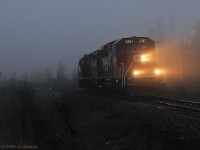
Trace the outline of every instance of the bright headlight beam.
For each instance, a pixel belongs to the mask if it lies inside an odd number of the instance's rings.
[[[141,57],[141,61],[144,62],[146,62],[150,60],[150,56],[148,55],[142,55]]]
[[[157,75],[159,75],[163,72],[161,70],[157,69],[153,72]]]
[[[135,70],[134,72],[133,70],[133,75],[137,76],[138,74],[139,76],[139,71]]]

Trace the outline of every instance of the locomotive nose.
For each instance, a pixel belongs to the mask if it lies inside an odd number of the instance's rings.
[[[160,69],[152,69],[154,68],[148,69],[143,69],[145,68],[141,69],[143,68],[139,69],[141,70],[137,69],[132,71],[132,76],[135,77],[139,77],[143,76],[141,77],[150,76],[156,76],[154,75],[158,76],[163,75],[165,73],[164,70]]]

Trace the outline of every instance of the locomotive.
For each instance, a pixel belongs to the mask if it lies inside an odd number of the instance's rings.
[[[165,77],[164,79],[165,73],[161,62],[156,52],[155,47],[155,41],[147,37],[138,37],[134,36],[120,39],[119,40],[115,40],[104,45],[99,49],[91,53],[85,55],[79,60],[78,69],[78,73],[79,87],[84,88],[103,87],[110,86],[114,88],[122,89],[126,89],[128,87],[146,86],[149,85],[158,88],[165,84]]]

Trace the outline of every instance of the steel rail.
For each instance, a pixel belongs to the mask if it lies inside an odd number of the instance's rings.
[[[118,98],[116,99],[130,102],[138,102],[153,105],[159,105],[173,107],[178,108],[195,112],[200,112],[200,102],[198,102],[186,100],[171,98],[156,96],[149,95],[147,96],[131,96],[123,95],[112,93],[97,91],[91,90],[87,90],[84,92],[93,93],[91,94],[96,94],[104,96],[107,96],[113,98]]]

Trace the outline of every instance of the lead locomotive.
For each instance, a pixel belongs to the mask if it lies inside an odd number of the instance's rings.
[[[119,40],[112,41],[104,45],[98,50],[86,55],[80,59],[78,67],[79,87],[83,88],[100,87],[110,86],[124,89],[128,87],[135,87],[139,85],[149,85],[159,87],[165,83],[164,76],[164,71],[162,66],[160,62],[161,62],[156,54],[155,47],[155,42],[151,39],[147,37],[137,37],[133,37],[123,38]]]

